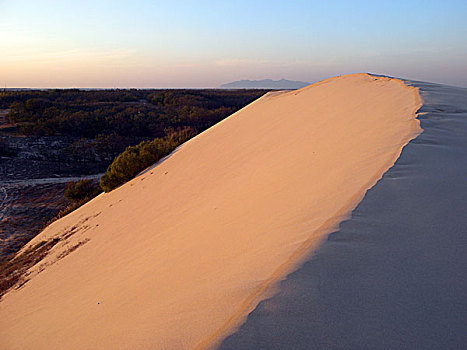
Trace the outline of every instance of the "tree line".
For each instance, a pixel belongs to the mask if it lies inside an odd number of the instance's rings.
[[[68,146],[57,148],[45,147],[41,154],[44,159],[56,163],[58,172],[65,165],[76,164],[88,172],[106,168],[118,154],[124,151],[126,147],[136,145],[143,141],[166,137],[175,132],[189,128],[194,134],[203,131],[264,94],[268,90],[154,90],[121,89],[109,90],[52,89],[48,90],[0,91],[0,108],[9,108],[8,119],[24,134],[31,137],[58,136],[65,140]],[[6,154],[6,147],[0,143],[1,152]]]
[[[111,90],[85,91],[70,89],[72,90],[16,91],[0,93],[0,108],[10,108],[7,118],[12,122],[17,123],[23,133],[30,136],[61,135],[85,138],[94,138],[102,134],[107,135],[114,134],[124,137],[163,137],[167,128],[177,129],[189,127],[202,131],[264,94],[266,90]]]

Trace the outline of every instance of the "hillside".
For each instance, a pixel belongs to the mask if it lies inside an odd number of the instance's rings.
[[[77,210],[49,226],[20,251],[18,257],[39,249],[44,258],[31,268],[18,287],[5,294],[0,302],[0,347],[6,349],[183,349],[211,347],[235,330],[262,299],[271,295],[280,280],[296,268],[341,221],[349,216],[365,194],[395,162],[404,146],[421,132],[415,114],[421,103],[417,89],[404,85],[400,80],[357,74],[328,79],[297,91],[267,94],[184,144],[168,157],[111,193],[100,195]]]

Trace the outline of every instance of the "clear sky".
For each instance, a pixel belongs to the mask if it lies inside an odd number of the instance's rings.
[[[282,78],[312,82],[335,75],[357,72],[369,72],[467,87],[467,0],[347,0],[290,0],[270,1],[242,0],[219,0],[215,1],[191,0],[152,1],[146,0],[0,0],[0,85],[10,87],[215,87],[226,82],[243,79],[278,79]]]

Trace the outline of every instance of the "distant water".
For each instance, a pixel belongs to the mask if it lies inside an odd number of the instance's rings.
[[[302,268],[288,276],[275,296],[262,302],[249,316],[247,321],[238,331],[223,342],[221,349],[431,349],[467,349],[467,89],[457,88],[434,84],[407,81],[407,84],[419,87],[424,102],[419,119],[424,132],[405,147],[398,161],[366,195],[349,220],[342,223],[338,232],[331,234],[326,242]]]
[[[228,89],[299,89],[308,85],[311,83],[299,81],[292,81],[284,79],[279,80],[275,81],[270,79],[265,79],[263,80],[244,80],[236,81],[228,83],[221,85],[221,88]]]

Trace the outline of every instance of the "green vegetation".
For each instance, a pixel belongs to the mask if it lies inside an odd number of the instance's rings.
[[[68,183],[64,194],[66,198],[74,202],[78,202],[87,201],[98,195],[101,191],[99,185],[94,181],[88,179],[84,179],[76,182],[70,182]]]
[[[0,91],[0,109],[9,109],[6,119],[13,124],[14,133],[41,139],[33,144],[41,145],[40,153],[35,154],[35,159],[54,163],[54,173],[69,172],[87,174],[103,172],[115,158],[129,146],[133,146],[142,142],[166,137],[174,130],[190,128],[200,133],[262,95],[268,90],[99,90],[58,89],[48,90]],[[0,152],[6,154],[7,150],[0,141]]]
[[[163,137],[167,128],[177,129],[187,127],[191,127],[199,131],[206,129],[264,94],[268,90],[104,90],[86,91],[74,89],[66,90],[50,90],[12,91],[0,92],[0,108],[10,108],[8,119],[20,126],[22,132],[31,136],[45,136],[62,135],[79,138],[93,139],[102,135],[118,135],[125,138],[130,138],[134,141],[138,138],[146,138]]]
[[[172,152],[175,148],[195,135],[195,130],[191,128],[185,128],[176,132],[171,132],[168,136],[161,138],[157,138],[152,141],[144,141],[136,146],[130,146],[114,160],[108,168],[106,173],[101,177],[100,185],[103,191],[108,192],[133,178],[140,172],[146,168]]]

